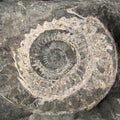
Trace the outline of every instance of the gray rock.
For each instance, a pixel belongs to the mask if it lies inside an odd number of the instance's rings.
[[[120,92],[119,94],[120,85],[119,78],[120,80],[119,71],[119,58],[120,50],[119,48],[120,44],[119,40],[120,36],[120,4],[119,0],[114,1],[110,0],[97,0],[99,1],[91,0],[93,1],[85,0],[63,0],[65,1],[55,0],[42,1],[34,0],[2,0],[0,3],[0,120],[120,120]],[[39,81],[33,80],[34,77],[29,76],[32,74],[30,70],[28,76],[25,76],[26,72],[23,68],[27,69],[28,67],[24,67],[25,64],[22,64],[23,60],[27,61],[27,59],[20,59],[21,51],[22,49],[26,54],[27,47],[21,47],[25,41],[27,34],[30,39],[26,42],[32,40],[29,35],[33,32],[39,28],[38,24],[45,27],[45,20],[49,28],[54,18],[58,21],[65,16],[66,21],[75,17],[81,16],[81,19],[85,18],[89,16],[95,17],[95,19],[98,19],[104,24],[105,28],[103,29],[99,29],[102,28],[98,26],[98,30],[95,34],[101,33],[105,33],[105,30],[108,29],[115,41],[115,46],[117,47],[118,57],[118,65],[116,81],[114,85],[111,90],[106,97],[105,90],[108,92],[113,83],[108,86],[109,82],[104,88],[100,89],[101,85],[97,88],[96,81],[94,87],[94,82],[97,78],[91,78],[92,80],[86,84],[86,88],[93,87],[88,90],[82,88],[81,90],[76,91],[73,95],[69,95],[70,92],[67,93],[68,97],[62,98],[64,92],[66,88],[70,89],[75,85],[79,83],[79,77],[75,74],[71,74],[71,75],[70,80],[66,82],[66,85],[62,84],[59,88],[58,91],[54,91],[54,86],[52,92],[48,89],[51,84],[51,89],[54,83],[56,85],[56,80],[63,78],[68,71],[68,70],[73,68],[74,64],[76,64],[76,58],[74,47],[68,46],[64,43],[56,42],[50,43],[46,45],[46,41],[53,39],[55,35],[59,37],[60,36],[66,37],[68,31],[49,31],[42,35],[44,41],[40,43],[42,50],[47,51],[46,53],[41,53],[42,63],[45,65],[37,68],[37,63],[35,63],[38,58],[39,61],[39,56],[34,56],[41,51],[38,51],[39,39],[36,41],[31,49],[31,53],[30,55],[31,59],[30,63],[34,65],[33,69],[36,71],[43,69],[42,71],[36,72],[41,76],[47,80],[51,78],[55,80],[48,84],[46,81],[39,84]],[[83,62],[79,67],[83,72],[77,71],[81,78],[85,77],[84,76],[85,69],[83,66],[87,64]],[[103,65],[102,67],[96,62],[99,73],[108,75],[104,71],[106,70]],[[90,51],[87,51],[81,48],[81,59],[85,59]],[[108,53],[116,64],[115,54],[115,50],[112,52],[109,48]],[[111,37],[109,40],[108,34],[106,39],[108,44],[112,44],[114,48],[114,43],[111,43]],[[51,96],[54,96],[53,93],[59,97],[50,101]],[[55,49],[54,60],[52,56],[53,51],[53,47]],[[114,69],[116,70],[116,65],[115,63],[111,70]],[[41,68],[45,66],[50,69],[48,70]],[[81,95],[82,99],[78,99],[77,95]],[[72,12],[66,12],[72,7]],[[26,80],[27,77],[31,80],[30,83]],[[37,32],[32,37],[36,38]],[[114,76],[113,79],[111,77],[111,82],[114,82]],[[66,73],[62,72],[63,67]],[[41,98],[41,93],[45,97]],[[91,104],[94,100],[96,104]],[[60,62],[59,63],[57,57],[59,57]],[[77,41],[78,42],[76,38],[73,44]],[[63,57],[67,55],[67,59]],[[79,108],[83,108],[83,110],[79,110]],[[69,31],[73,31],[69,28],[68,29]],[[51,60],[50,65],[48,60]],[[106,81],[106,78],[101,78]],[[68,23],[70,22],[66,22],[66,27]],[[80,30],[74,29],[78,32]],[[70,74],[67,74],[69,78]],[[86,105],[90,105],[87,108]],[[46,55],[48,57],[46,60]],[[67,64],[62,64],[63,62]],[[52,69],[54,72],[51,72]],[[99,25],[97,24],[93,26]],[[106,64],[110,62],[108,61]],[[57,70],[60,72],[56,72]],[[100,101],[104,98],[104,100]]]

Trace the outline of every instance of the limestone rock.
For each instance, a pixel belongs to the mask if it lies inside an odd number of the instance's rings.
[[[119,120],[120,118],[119,113],[120,104],[119,83],[119,48],[120,44],[119,40],[120,36],[120,1],[113,2],[109,0],[103,1],[74,0],[76,1],[68,0],[62,1],[58,0],[44,1],[31,0],[27,1],[21,0],[3,0],[0,4],[0,96],[0,116],[1,116],[0,120],[14,120],[18,119],[23,120],[92,120]],[[9,109],[5,108],[9,107]]]

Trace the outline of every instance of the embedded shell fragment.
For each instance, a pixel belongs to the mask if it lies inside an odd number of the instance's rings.
[[[92,17],[83,18],[75,17],[68,18],[62,17],[58,20],[54,19],[50,22],[46,21],[43,25],[38,24],[36,29],[31,29],[30,33],[25,34],[25,38],[21,43],[19,48],[13,53],[16,67],[19,73],[19,80],[24,87],[35,97],[40,98],[40,104],[44,106],[45,102],[56,104],[54,107],[55,112],[59,112],[64,111],[69,113],[70,112],[78,111],[79,110],[90,109],[96,105],[106,95],[113,84],[114,83],[117,70],[117,55],[113,40],[108,31],[104,28],[103,24],[96,18]],[[59,108],[59,105],[64,105],[64,108]]]

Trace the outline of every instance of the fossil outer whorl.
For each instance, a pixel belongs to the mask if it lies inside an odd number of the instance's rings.
[[[40,99],[40,104],[43,106],[47,103],[55,104],[54,108],[55,112],[66,111],[72,112],[86,109],[90,109],[100,101],[106,95],[113,84],[114,83],[117,70],[117,60],[116,49],[112,38],[109,33],[104,27],[102,23],[96,18],[91,17],[83,18],[76,17],[68,18],[63,17],[58,20],[54,19],[50,22],[46,21],[43,25],[37,25],[36,29],[31,29],[30,33],[25,34],[25,38],[21,43],[20,47],[14,53],[15,65],[19,73],[19,79],[23,86],[34,96]],[[49,110],[53,111],[53,106],[49,106]],[[58,106],[63,104],[64,108],[61,108]]]

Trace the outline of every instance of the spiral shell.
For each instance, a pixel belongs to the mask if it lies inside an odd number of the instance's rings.
[[[21,43],[19,48],[14,53],[15,65],[19,73],[19,80],[24,87],[35,97],[40,99],[40,102],[44,107],[46,100],[48,105],[53,104],[49,110],[53,110],[54,105],[54,110],[59,112],[67,111],[71,112],[81,110],[90,109],[103,99],[110,89],[114,82],[117,70],[117,55],[115,45],[113,40],[109,33],[105,28],[103,24],[96,18],[92,17],[81,18],[77,16],[69,18],[63,17],[57,20],[53,19],[51,22],[45,21],[43,25],[38,24],[36,29],[31,29],[30,33],[25,34],[25,38]],[[58,106],[62,105],[65,107],[61,108]]]

